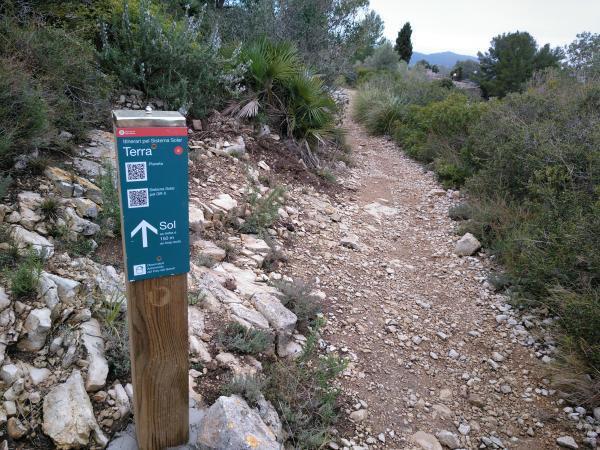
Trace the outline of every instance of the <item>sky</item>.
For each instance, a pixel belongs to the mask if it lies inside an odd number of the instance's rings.
[[[600,0],[370,0],[371,8],[378,12],[385,23],[385,36],[394,43],[398,32],[405,22],[410,21],[413,30],[412,39],[414,51],[425,53],[447,51],[476,56],[478,51],[488,51],[492,37],[506,32],[517,31],[528,31],[535,38],[539,46],[549,42],[552,46],[562,46],[573,41],[578,33],[585,31],[600,33]]]

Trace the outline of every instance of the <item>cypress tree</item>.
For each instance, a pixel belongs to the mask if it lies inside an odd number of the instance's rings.
[[[411,40],[412,30],[411,26],[408,21],[402,28],[399,32],[397,37],[396,42],[394,49],[399,55],[401,59],[409,63],[413,52],[413,49]]]

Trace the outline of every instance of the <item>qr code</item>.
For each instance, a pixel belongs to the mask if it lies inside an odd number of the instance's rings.
[[[128,205],[129,208],[140,208],[149,206],[149,202],[148,189],[132,189],[128,190],[127,189]]]
[[[126,181],[129,182],[147,181],[147,167],[146,162],[129,162],[125,163],[126,175]]]

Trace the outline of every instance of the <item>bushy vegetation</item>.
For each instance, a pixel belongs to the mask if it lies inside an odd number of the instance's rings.
[[[318,319],[318,315],[322,310],[322,306],[320,298],[315,295],[314,291],[314,287],[300,280],[292,282],[283,281],[276,284],[276,286],[282,295],[280,299],[283,305],[295,313],[298,319],[297,326],[301,332],[305,332],[315,325]]]
[[[510,92],[520,92],[524,87],[526,82],[530,79],[534,72],[553,67],[558,67],[563,55],[562,49],[558,48],[552,49],[548,43],[539,48],[535,39],[528,32],[518,32],[511,33],[504,33],[493,38],[489,50],[485,53],[479,52],[479,71],[477,79],[485,97],[503,97]]]
[[[459,92],[453,92],[441,101],[433,102],[423,106],[414,105],[410,107],[404,119],[395,124],[394,136],[398,142],[402,144],[408,154],[425,163],[431,163],[441,182],[448,187],[460,185],[472,174],[477,163],[471,157],[468,142],[468,138],[471,127],[476,124],[483,111],[487,108],[487,104],[470,98]]]
[[[383,33],[383,20],[374,12],[369,10],[369,0],[290,0],[283,2],[276,2],[272,0],[259,0],[232,2],[205,2],[197,0],[190,2],[192,14],[204,10],[209,16],[210,23],[216,24],[218,38],[227,46],[238,42],[251,43],[263,38],[273,42],[287,41],[297,48],[301,59],[330,83],[339,75],[351,72],[353,62],[368,56],[380,40]]]
[[[245,220],[240,228],[242,232],[258,234],[264,234],[268,228],[274,224],[279,217],[279,209],[283,204],[283,196],[285,192],[284,188],[280,186],[276,186],[263,196],[254,188],[248,197],[248,203],[250,210],[250,215]]]
[[[338,399],[340,391],[333,383],[346,367],[346,361],[334,355],[323,356],[319,354],[317,347],[319,324],[316,324],[308,338],[304,351],[299,357],[292,362],[279,360],[268,366],[266,371],[267,381],[264,391],[264,395],[276,408],[288,437],[289,448],[302,449],[319,449],[324,447],[330,438],[331,427],[335,422],[339,411]]]
[[[419,84],[425,82],[394,84],[389,76],[365,84],[357,97],[355,115],[372,133],[387,133],[394,136],[407,153],[430,166],[446,186],[463,187],[470,196],[469,205],[451,211],[455,219],[468,219],[462,229],[476,234],[488,248],[496,254],[506,269],[505,278],[515,299],[524,305],[544,305],[560,317],[569,345],[577,348],[592,366],[600,369],[600,336],[597,331],[600,318],[599,294],[600,290],[600,239],[596,230],[600,224],[600,133],[600,83],[596,81],[581,82],[565,73],[551,71],[536,75],[523,92],[509,94],[502,100],[480,102],[454,90],[423,90]],[[441,94],[439,98],[422,92]]]
[[[131,364],[129,350],[129,340],[128,327],[126,313],[123,308],[126,301],[126,298],[123,292],[116,290],[110,295],[102,298],[97,312],[102,328],[102,333],[106,343],[105,353],[109,366],[109,372],[111,379],[128,379],[131,371]]]
[[[3,86],[2,93],[4,97],[0,113],[0,128],[2,132],[2,149],[15,150],[23,145],[40,144],[47,146],[56,145],[58,131],[67,131],[78,137],[92,124],[96,123],[106,115],[110,85],[108,78],[100,71],[96,62],[94,47],[63,30],[37,24],[34,20],[21,23],[9,16],[4,16],[0,21],[0,60],[0,82]]]
[[[305,66],[296,47],[290,42],[273,42],[262,38],[246,47],[240,57],[249,65],[246,80],[250,91],[229,108],[229,112],[236,113],[238,117],[256,117],[263,122],[268,122],[275,126],[285,135],[314,144],[322,141],[331,135],[335,124],[336,105],[321,78]]]
[[[404,70],[393,73],[385,73],[379,74],[363,84],[356,96],[354,104],[354,118],[365,125],[368,131],[374,134],[393,134],[398,121],[404,121],[411,108],[416,105],[425,105],[431,102],[442,100],[449,95],[451,89],[443,86],[439,83],[431,83],[420,69],[409,69],[405,66]]]
[[[227,350],[242,354],[257,355],[267,350],[273,346],[273,336],[266,331],[250,328],[235,322],[230,322],[225,327],[218,335],[218,342]]]
[[[110,88],[110,79],[99,70],[93,46],[69,32],[49,26],[33,17],[17,16],[18,9],[9,2],[0,6],[0,178],[3,190],[10,185],[13,159],[33,152],[64,151],[70,145],[68,136],[72,136],[71,142],[77,142],[89,127],[106,118]],[[27,169],[30,174],[37,175],[44,169],[47,159],[42,156],[28,160]]]
[[[195,117],[203,117],[212,109],[222,104],[225,96],[225,88],[236,81],[227,77],[227,61],[219,54],[217,44],[202,32],[202,21],[200,17],[179,17],[171,15],[157,4],[147,0],[140,0],[137,5],[126,2],[122,12],[117,12],[112,19],[110,26],[106,27],[102,35],[102,47],[100,56],[103,66],[108,72],[116,74],[122,85],[139,89],[150,96],[165,101],[167,109],[180,110]]]
[[[378,71],[386,70],[389,71],[397,70],[400,59],[398,54],[394,49],[391,43],[387,40],[375,48],[370,56],[367,57],[361,65],[367,68]]]
[[[18,267],[9,273],[9,281],[11,293],[16,298],[21,298],[32,297],[37,293],[38,283],[41,273],[43,265],[41,258],[32,251],[29,255],[20,261]]]
[[[102,193],[102,207],[98,219],[101,226],[101,230],[102,236],[112,235],[118,238],[121,234],[120,207],[115,175],[115,169],[110,161],[106,161],[103,165],[103,172],[96,181]]]
[[[260,375],[239,375],[237,376],[233,376],[231,380],[222,388],[222,395],[230,396],[231,395],[238,395],[245,399],[251,407],[255,407],[262,398],[262,390],[264,389],[266,382]]]

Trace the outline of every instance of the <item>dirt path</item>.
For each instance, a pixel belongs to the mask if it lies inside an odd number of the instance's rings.
[[[555,439],[564,434],[565,420],[558,418],[560,405],[542,377],[541,363],[534,353],[541,349],[533,340],[530,321],[513,315],[503,297],[490,290],[485,282],[489,258],[483,256],[460,258],[453,254],[457,226],[448,217],[448,208],[457,201],[457,193],[442,191],[432,175],[401,153],[394,143],[386,139],[368,136],[360,126],[347,119],[346,125],[357,165],[342,183],[355,189],[339,197],[337,205],[320,204],[304,205],[307,231],[292,253],[289,272],[315,281],[328,294],[326,339],[330,349],[349,358],[351,362],[343,380],[343,388],[353,403],[346,412],[352,419],[342,418],[339,435],[353,442],[338,440],[339,448],[423,448],[412,442],[411,436],[418,431],[435,434],[443,430],[451,431],[460,441],[455,448],[492,448],[535,449],[556,448]]]

